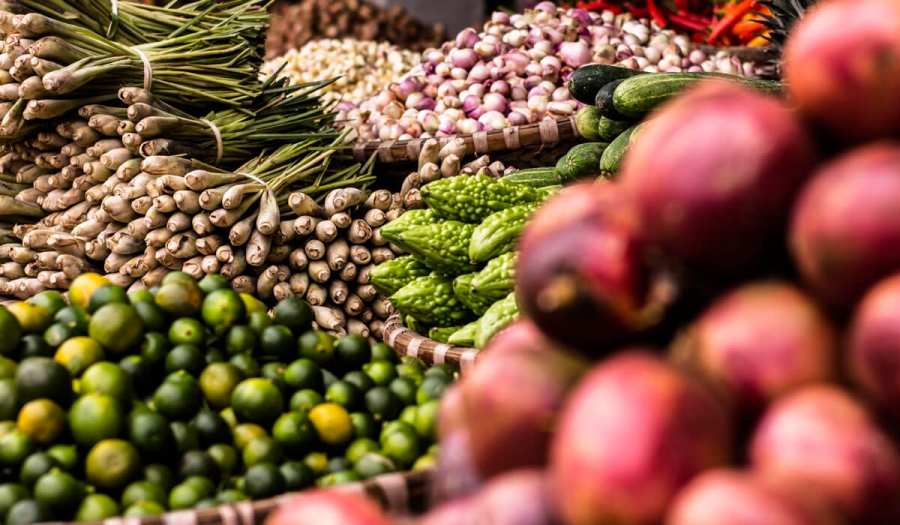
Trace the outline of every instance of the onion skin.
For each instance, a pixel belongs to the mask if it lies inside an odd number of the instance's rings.
[[[462,390],[464,420],[471,442],[472,458],[478,472],[484,479],[516,468],[545,466],[553,430],[553,422],[568,393],[588,367],[588,362],[563,350],[538,333],[527,323],[507,330],[489,343],[477,366],[459,384]],[[534,339],[526,342],[520,332],[526,336],[533,334]]]
[[[900,456],[895,446],[886,435],[879,430],[864,407],[847,393],[833,385],[813,385],[794,392],[775,402],[763,417],[750,442],[750,459],[753,469],[763,474],[826,496],[854,523],[879,524],[898,523],[900,519]]]
[[[882,278],[900,269],[900,223],[896,220],[900,202],[900,142],[879,142],[851,150],[819,169],[802,191],[795,203],[789,233],[789,245],[792,257],[804,281],[818,298],[840,313],[849,311],[866,290]]]
[[[817,127],[825,129],[833,139],[844,144],[855,144],[896,134],[900,131],[900,60],[900,5],[891,0],[831,0],[810,10],[794,30],[787,42],[784,53],[784,77],[790,94],[801,110]]]
[[[264,525],[391,525],[391,521],[374,502],[363,496],[342,492],[338,490],[314,490],[294,496],[276,508],[265,520]]]
[[[724,388],[742,410],[755,414],[773,400],[790,391],[804,385],[832,379],[836,374],[838,335],[830,321],[813,300],[794,286],[785,282],[764,281],[744,285],[726,293],[709,306],[673,346],[672,355],[675,361],[684,362],[714,386]]]
[[[839,525],[844,522],[823,502],[799,495],[781,484],[777,484],[751,473],[730,469],[715,469],[699,475],[677,495],[666,516],[665,525]]]
[[[848,366],[853,381],[862,392],[896,417],[900,412],[900,275],[896,274],[881,281],[869,290],[857,306],[849,329],[847,351]]]
[[[814,166],[815,156],[812,142],[794,115],[775,98],[732,83],[717,81],[701,82],[655,112],[624,160],[620,180],[636,208],[644,238],[668,256],[700,274],[727,281],[757,273],[772,254],[781,247],[783,230],[793,199]]]
[[[725,464],[730,457],[732,431],[727,411],[701,386],[658,357],[643,349],[626,349],[596,366],[585,376],[566,402],[561,415],[557,435],[552,446],[549,471],[552,495],[560,515],[568,525],[609,523],[635,525],[660,523],[672,498],[693,476],[704,470]]]

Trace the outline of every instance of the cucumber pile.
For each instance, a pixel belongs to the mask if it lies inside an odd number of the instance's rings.
[[[562,182],[601,175],[614,175],[618,170],[622,160],[629,147],[636,139],[641,128],[641,121],[655,109],[688,88],[703,80],[716,79],[738,82],[764,92],[781,93],[781,82],[755,79],[715,72],[667,72],[651,73],[602,64],[588,64],[577,69],[570,77],[568,87],[570,94],[582,103],[588,104],[577,113],[576,122],[579,133],[590,142],[573,147],[558,163],[555,170],[557,180]],[[524,180],[526,175],[517,175]]]
[[[455,379],[455,372],[445,366],[428,367],[419,359],[398,356],[386,343],[372,344],[360,334],[339,338],[312,328],[316,310],[300,298],[284,299],[270,314],[258,299],[231,290],[226,280],[212,275],[198,282],[184,273],[172,272],[159,287],[129,293],[98,274],[84,274],[73,280],[68,302],[57,292],[45,291],[28,300],[0,306],[0,500],[0,522],[9,525],[55,521],[94,521],[116,516],[139,517],[270,497],[312,486],[330,486],[397,471],[430,467],[436,462],[435,417],[440,396]]]

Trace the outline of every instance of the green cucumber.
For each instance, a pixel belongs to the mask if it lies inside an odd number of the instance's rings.
[[[638,136],[641,130],[647,123],[641,123],[631,127],[614,139],[606,149],[603,154],[600,161],[600,167],[602,172],[608,174],[615,174],[618,170],[625,155],[628,149]]]
[[[751,79],[739,76],[720,73],[684,72],[680,73],[657,73],[623,80],[615,89],[612,98],[614,108],[622,115],[632,118],[640,118],[694,84],[700,81],[710,79],[720,79],[733,81],[764,92],[778,93],[782,92],[782,83],[775,81]]]
[[[621,79],[609,83],[597,92],[594,101],[595,107],[597,107],[602,116],[616,120],[627,120],[629,119],[620,113],[615,106],[614,101],[614,93],[626,79]]]
[[[585,104],[592,104],[596,94],[600,89],[611,81],[636,76],[645,72],[622,67],[602,64],[586,64],[575,70],[570,77],[568,83],[568,89],[573,98]]]
[[[611,119],[606,117],[602,117],[598,126],[598,135],[600,136],[600,140],[611,142],[625,131],[636,124],[634,121],[624,121]]]
[[[559,179],[555,168],[551,167],[543,167],[541,168],[531,168],[517,171],[502,177],[502,180],[517,184],[525,185],[536,188],[542,188],[559,184]]]
[[[599,175],[600,160],[604,151],[610,143],[604,142],[590,142],[588,143],[578,144],[570,149],[557,166],[557,174],[560,180],[564,183],[580,179]]]
[[[578,131],[586,140],[595,141],[599,139],[598,131],[601,118],[599,109],[594,106],[587,105],[577,112],[576,119],[576,126]]]

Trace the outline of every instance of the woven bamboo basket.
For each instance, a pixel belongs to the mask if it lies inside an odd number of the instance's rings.
[[[383,340],[401,356],[417,357],[429,365],[436,364],[447,364],[459,369],[461,374],[466,374],[475,364],[479,355],[479,349],[460,347],[445,343],[440,343],[415,332],[404,325],[399,313],[394,313],[385,323],[383,333]]]
[[[367,496],[392,515],[401,516],[421,514],[426,511],[428,506],[433,475],[431,469],[401,473],[395,473],[378,476],[366,481],[338,486],[334,489]],[[270,513],[296,494],[286,494],[272,499],[224,505],[210,509],[177,511],[155,516],[140,518],[111,518],[106,520],[93,522],[82,522],[82,525],[260,525]],[[46,525],[72,525],[65,522],[52,522]]]

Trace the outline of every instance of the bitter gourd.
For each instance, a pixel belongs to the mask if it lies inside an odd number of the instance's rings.
[[[536,207],[538,203],[530,203],[512,207],[495,213],[489,216],[479,225],[474,229],[469,246],[469,256],[472,261],[485,262],[512,250],[518,237],[526,222]]]
[[[417,278],[399,290],[390,297],[391,302],[401,313],[412,316],[423,323],[440,327],[455,326],[470,321],[475,315],[454,295],[452,279],[433,273],[427,276]]]
[[[377,291],[386,296],[392,295],[401,288],[416,278],[426,276],[431,273],[431,270],[421,262],[412,257],[407,255],[383,263],[376,266],[370,273],[370,281]]]
[[[454,292],[464,305],[473,310],[476,315],[482,315],[494,301],[485,298],[472,292],[472,281],[477,273],[476,271],[458,276],[453,282]]]
[[[475,337],[478,325],[478,321],[474,321],[459,329],[450,336],[448,338],[447,343],[463,347],[474,347]]]
[[[434,327],[430,329],[428,333],[428,337],[433,340],[442,343],[449,343],[449,337],[463,327],[461,326],[453,326],[451,327]]]
[[[426,209],[407,210],[396,219],[381,226],[380,231],[382,237],[406,251],[406,247],[402,246],[399,235],[411,228],[441,222],[434,210]]]
[[[424,202],[442,218],[471,223],[479,223],[490,214],[517,205],[541,200],[542,196],[536,189],[529,186],[521,185],[483,175],[461,176],[438,180],[425,185],[421,189],[420,194]]]
[[[509,293],[506,297],[494,303],[477,322],[474,340],[475,348],[479,349],[484,348],[489,339],[507,325],[518,317],[519,312],[518,307],[514,293]]]
[[[508,252],[489,261],[485,267],[474,276],[471,283],[472,293],[479,297],[492,302],[503,298],[514,289],[515,279],[515,268],[517,257],[517,252]]]
[[[415,258],[433,270],[457,275],[472,270],[476,267],[470,261],[468,253],[468,247],[475,225],[456,221],[443,221],[439,223],[413,227],[406,230],[399,235],[400,246]]]

